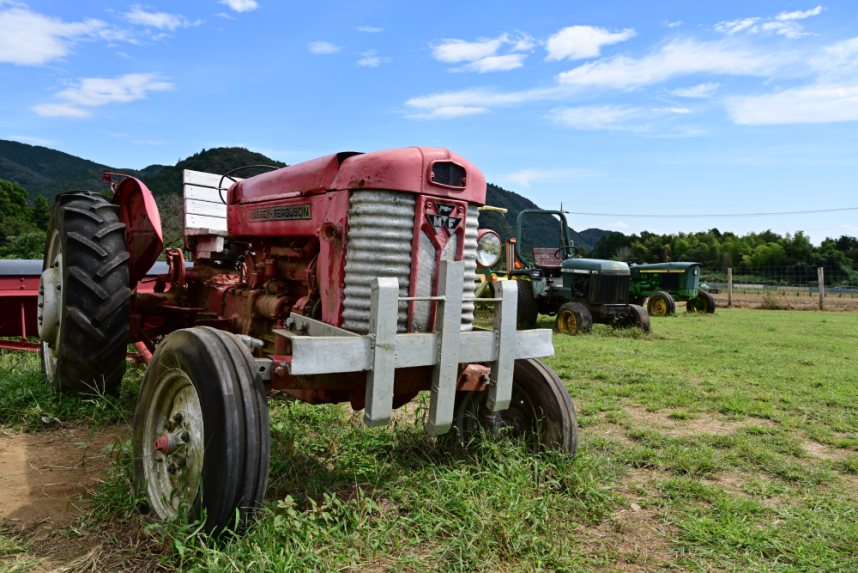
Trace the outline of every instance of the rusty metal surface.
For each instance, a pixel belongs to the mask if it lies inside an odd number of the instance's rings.
[[[373,278],[384,277],[396,278],[399,282],[400,296],[408,296],[412,257],[411,245],[413,236],[415,196],[407,193],[388,191],[353,191],[350,199],[348,245],[346,253],[342,325],[344,329],[363,334],[369,331],[371,296],[370,282]],[[397,321],[397,332],[405,332],[407,327],[407,303],[400,303]]]

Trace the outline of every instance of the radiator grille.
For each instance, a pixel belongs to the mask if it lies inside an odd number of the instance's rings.
[[[416,196],[409,193],[386,191],[357,190],[350,194],[348,242],[345,269],[343,313],[343,328],[361,334],[368,334],[371,297],[370,281],[377,277],[393,277],[398,279],[400,296],[408,296],[411,269],[413,232]],[[397,325],[397,332],[405,332],[407,327],[407,303],[400,302]]]
[[[590,280],[590,290],[588,294],[588,301],[592,304],[627,304],[628,300],[630,277],[629,275],[607,275],[601,274],[592,276]]]
[[[466,173],[464,168],[452,162],[436,162],[432,167],[432,182],[438,184],[452,187],[465,188],[465,179]]]
[[[679,289],[680,278],[681,274],[679,273],[665,273],[661,274],[660,281],[660,288],[667,290],[675,290]]]
[[[468,205],[465,233],[465,240],[463,252],[464,270],[464,298],[473,298],[477,280],[476,273],[477,267],[476,260],[479,219],[479,211],[476,205]],[[462,311],[462,331],[471,331],[475,307],[473,302],[463,302]]]

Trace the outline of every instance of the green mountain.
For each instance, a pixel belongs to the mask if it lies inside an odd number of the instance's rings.
[[[152,165],[141,169],[115,168],[84,159],[56,150],[12,141],[0,140],[0,178],[18,183],[28,191],[30,201],[40,194],[50,199],[59,193],[74,189],[101,190],[107,187],[101,180],[104,169],[141,178],[156,197],[180,193],[182,188],[182,170],[187,169],[212,173],[225,173],[233,169],[248,165],[265,165],[283,168],[286,164],[240,147],[204,149],[172,166]],[[496,229],[504,240],[514,235],[516,219],[520,210],[539,208],[533,202],[514,192],[489,183],[486,204],[510,210],[505,216],[495,212],[483,211],[480,218],[480,227]],[[527,253],[533,247],[552,247],[558,244],[560,224],[555,218],[546,216],[538,217],[526,217],[523,232],[523,245]],[[572,230],[571,236],[576,245],[591,250],[598,240],[611,232],[598,229],[588,229],[579,233]],[[267,170],[263,169],[252,169],[235,174],[243,179]]]
[[[515,192],[506,190],[489,182],[487,186],[487,205],[508,209],[506,214],[490,211],[482,211],[480,215],[480,228],[489,228],[498,232],[503,241],[513,237],[518,215],[523,209],[540,209],[535,203]],[[561,225],[559,219],[546,215],[526,215],[523,220],[522,233],[522,253],[529,255],[533,247],[558,247]],[[588,251],[604,236],[610,235],[611,231],[596,229],[588,229],[579,233],[570,228],[570,236],[576,246],[582,247]]]

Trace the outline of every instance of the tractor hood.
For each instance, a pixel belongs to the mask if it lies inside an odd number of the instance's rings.
[[[629,275],[629,267],[626,263],[614,261],[594,259],[568,259],[562,262],[562,272],[568,273],[577,271],[587,273],[593,272],[602,274]]]
[[[630,270],[632,279],[637,280],[641,278],[641,275],[654,274],[670,274],[675,273],[677,274],[684,273],[690,269],[695,268],[699,269],[702,264],[691,262],[670,262],[668,263],[661,263],[641,265],[632,265]]]

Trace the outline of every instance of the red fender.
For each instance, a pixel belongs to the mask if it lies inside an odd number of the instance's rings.
[[[130,257],[128,262],[131,288],[135,287],[140,279],[144,277],[163,250],[164,243],[159,212],[154,197],[143,182],[135,178],[126,176],[116,187],[113,202],[120,206],[119,218],[126,225],[125,240]]]

